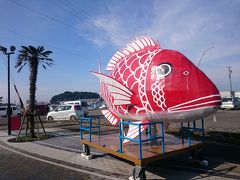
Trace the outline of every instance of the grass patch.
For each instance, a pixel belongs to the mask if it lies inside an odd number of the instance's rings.
[[[35,141],[44,140],[54,137],[53,135],[39,135],[39,138],[38,136],[34,137],[28,136],[22,136],[18,138],[18,140],[17,142],[17,138],[12,138],[7,141],[10,142],[14,142],[18,143],[23,142],[31,142]]]

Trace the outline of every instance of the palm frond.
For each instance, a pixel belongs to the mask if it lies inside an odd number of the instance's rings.
[[[33,47],[34,46],[29,46],[29,51],[30,49],[32,53],[37,51],[37,48]]]
[[[39,46],[36,48],[32,46],[21,46],[22,48],[23,49],[19,50],[19,54],[17,58],[17,61],[15,67],[18,68],[18,72],[27,64],[29,65],[30,71],[32,66],[33,68],[34,64],[36,64],[41,63],[44,69],[46,69],[46,67],[44,64],[48,65],[49,66],[53,65],[53,60],[50,58],[47,57],[53,52],[51,51],[43,51],[45,50],[43,46]]]
[[[46,69],[46,66],[42,64],[41,64],[44,69]]]
[[[46,51],[41,54],[45,57],[49,56],[52,52],[53,51]]]
[[[26,62],[22,65],[20,65],[17,72],[20,72],[22,69],[26,64]]]
[[[43,51],[44,53],[44,47],[42,46],[38,46],[38,51],[42,53]]]
[[[52,62],[48,63],[50,62],[45,62],[45,64],[46,64],[50,67],[54,64]]]

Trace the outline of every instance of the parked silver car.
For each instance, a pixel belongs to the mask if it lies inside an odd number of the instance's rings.
[[[52,111],[48,112],[46,119],[47,121],[60,120],[76,120],[80,118],[80,116],[83,116],[83,112],[81,106],[79,105],[72,105],[62,104],[64,105],[59,105],[57,108]]]
[[[233,109],[235,110],[240,109],[240,98],[236,97],[231,97],[229,98],[223,98],[222,101],[221,108],[222,110],[227,109]]]
[[[12,116],[22,116],[22,112],[20,108],[17,106],[15,106],[11,105],[10,112]],[[0,117],[7,117],[7,112],[8,106],[0,106]]]

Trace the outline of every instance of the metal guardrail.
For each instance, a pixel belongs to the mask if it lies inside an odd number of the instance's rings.
[[[192,121],[192,126],[191,128],[191,123],[189,122],[187,122],[187,127],[184,127],[182,122],[181,124],[182,140],[182,144],[184,144],[184,133],[187,132],[188,136],[188,143],[190,147],[191,145],[191,132],[198,132],[202,134],[202,140],[203,144],[205,142],[205,138],[204,123],[204,119],[201,119],[201,127],[199,128],[196,127],[196,121]]]
[[[122,153],[123,153],[123,140],[125,139],[138,143],[139,157],[140,160],[142,160],[142,143],[145,142],[150,141],[154,141],[158,139],[162,139],[162,153],[164,153],[165,146],[164,139],[164,127],[163,122],[152,122],[144,123],[140,124],[132,122],[120,122],[119,125],[120,132],[119,130],[120,149],[119,152]],[[138,139],[135,139],[127,137],[123,135],[123,125],[132,125],[137,126],[138,130]],[[148,126],[147,133],[148,131],[148,135],[146,139],[142,139],[141,131],[141,127],[146,125]],[[157,126],[155,125],[159,125],[161,130],[161,133],[158,135],[154,134],[154,136],[151,132],[152,128],[152,126]]]
[[[85,131],[89,133],[89,140],[91,143],[92,139],[92,132],[93,128],[97,128],[98,132],[98,136],[100,139],[100,117],[98,116],[96,117],[81,117],[80,120],[80,139],[83,139],[83,132]],[[94,121],[96,121],[98,122],[93,124]],[[85,126],[83,126],[83,122],[85,122],[85,124],[84,124]]]

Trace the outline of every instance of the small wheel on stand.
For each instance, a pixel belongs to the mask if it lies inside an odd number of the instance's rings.
[[[132,179],[135,180],[146,180],[145,168],[141,167],[135,167],[133,170],[133,174]]]

